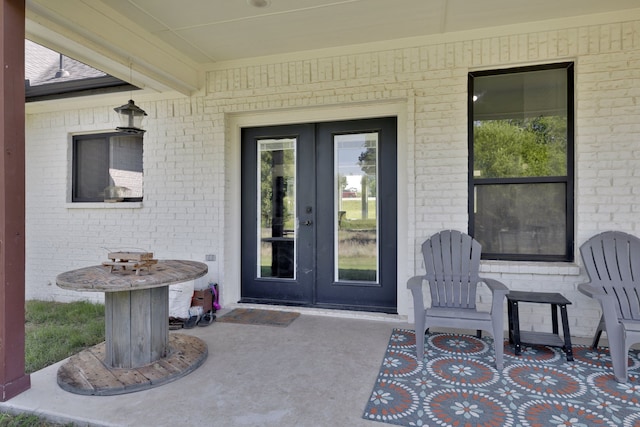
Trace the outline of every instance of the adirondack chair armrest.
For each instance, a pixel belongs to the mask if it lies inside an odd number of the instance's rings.
[[[412,276],[407,282],[407,288],[413,291],[415,289],[419,289],[420,291],[422,290],[423,282],[426,278],[423,276]]]
[[[591,298],[594,298],[599,299],[599,297],[602,297],[607,295],[600,289],[596,287],[594,287],[590,282],[588,283],[582,283],[578,285],[578,290],[583,294]]]
[[[416,318],[423,315],[425,309],[423,295],[423,282],[426,278],[423,276],[413,276],[408,280],[407,284],[407,288],[411,290],[413,296],[414,304],[414,310]]]
[[[504,284],[494,279],[480,278],[481,282],[485,283],[487,287],[491,290],[492,296],[491,313],[497,313],[502,312],[503,308],[503,302],[509,290]]]
[[[481,282],[485,283],[495,297],[501,298],[505,297],[509,290],[507,286],[497,280],[493,279],[485,278],[480,278]]]
[[[505,284],[494,279],[489,279],[482,277],[480,279],[491,291],[491,311],[492,315],[498,315],[499,318],[502,319],[503,303],[505,298],[509,292],[509,288],[506,287]]]
[[[619,324],[618,313],[619,309],[617,306],[618,302],[616,297],[606,293],[600,288],[590,283],[583,283],[578,285],[578,290],[585,295],[597,300],[600,302],[602,313],[605,319],[606,324],[610,325]]]

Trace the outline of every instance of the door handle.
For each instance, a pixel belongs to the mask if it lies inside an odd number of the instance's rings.
[[[302,225],[309,226],[313,224],[313,221],[309,220],[307,220],[303,222]]]

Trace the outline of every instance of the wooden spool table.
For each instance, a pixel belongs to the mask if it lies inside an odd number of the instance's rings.
[[[207,356],[207,344],[198,338],[182,334],[169,334],[168,286],[196,279],[205,275],[208,270],[207,265],[199,262],[178,260],[161,260],[147,270],[120,269],[112,271],[108,266],[93,266],[67,272],[57,276],[56,283],[60,288],[88,292],[105,292],[105,342],[83,351],[73,356],[59,368],[57,377],[60,387],[73,393],[92,395],[115,395],[151,388],[179,378],[193,371],[203,363]]]

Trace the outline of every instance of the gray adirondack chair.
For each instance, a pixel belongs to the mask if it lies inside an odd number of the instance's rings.
[[[607,333],[614,374],[617,382],[627,383],[627,361],[629,348],[635,343],[640,343],[640,239],[632,235],[617,231],[607,231],[594,236],[584,243],[580,248],[581,256],[590,282],[578,285],[578,291],[599,301],[602,309],[602,315],[593,342],[593,348],[597,347],[600,336],[603,330]]]
[[[408,282],[408,287],[412,292],[414,305],[417,360],[422,361],[424,357],[424,347],[425,333],[430,327],[435,326],[488,331],[494,338],[495,357],[498,370],[502,370],[503,364],[504,329],[504,309],[503,304],[508,288],[497,280],[479,277],[481,245],[469,235],[453,230],[446,230],[435,234],[422,244],[422,251],[425,263],[426,275],[412,277]],[[492,292],[491,312],[479,311],[476,306],[476,291],[479,283],[485,283]],[[431,306],[425,309],[423,297],[423,285],[429,286]]]

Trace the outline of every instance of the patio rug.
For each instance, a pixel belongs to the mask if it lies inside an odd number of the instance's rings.
[[[271,310],[248,309],[244,308],[236,308],[216,320],[219,322],[238,323],[242,324],[263,325],[285,327],[294,321],[301,314],[296,312],[290,312]]]
[[[413,330],[394,329],[389,342],[375,386],[363,414],[365,419],[403,426],[576,426],[584,427],[599,426],[640,426],[640,363],[637,350],[631,350],[629,356],[629,384],[620,384],[615,381],[607,347],[594,350],[585,346],[573,346],[574,362],[568,362],[561,348],[538,346],[523,346],[521,356],[515,356],[509,342],[505,341],[504,367],[502,373],[498,373],[494,366],[493,343],[490,337],[479,339],[473,336],[450,334],[430,334],[425,341],[425,362],[418,363],[415,357],[415,335]]]

